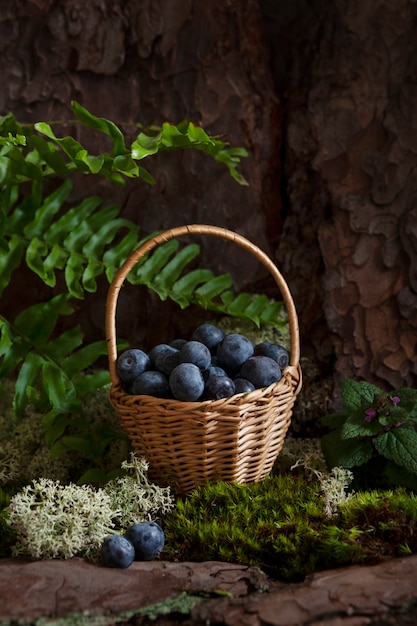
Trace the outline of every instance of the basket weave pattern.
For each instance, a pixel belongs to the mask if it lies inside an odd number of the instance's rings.
[[[149,474],[151,479],[162,484],[171,484],[186,493],[206,481],[221,480],[240,483],[258,482],[268,475],[281,449],[291,421],[292,408],[302,385],[299,361],[299,347],[298,324],[294,305],[286,283],[272,261],[256,246],[243,237],[223,228],[197,224],[174,228],[152,238],[133,252],[114,278],[108,292],[106,314],[106,327],[109,355],[109,367],[111,379],[110,401],[117,411],[122,426],[130,438],[134,451],[149,461]],[[144,395],[134,396],[124,392],[116,370],[117,355],[115,318],[118,294],[126,276],[135,264],[148,252],[169,239],[190,233],[216,236],[228,239],[249,250],[270,270],[278,286],[288,313],[291,343],[289,364],[284,370],[280,381],[264,388],[226,398],[196,402],[183,402],[172,399],[162,399]]]

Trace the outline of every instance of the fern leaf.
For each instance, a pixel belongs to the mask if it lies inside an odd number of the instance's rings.
[[[116,235],[123,227],[132,228],[133,224],[129,220],[121,218],[116,219],[112,219],[104,223],[97,231],[93,233],[88,241],[83,247],[83,252],[87,257],[91,257],[95,259],[101,258],[105,247],[112,242]]]
[[[195,293],[197,299],[203,306],[207,306],[212,299],[220,294],[227,289],[232,286],[232,280],[229,274],[224,274],[215,277],[210,280],[206,283],[198,288]]]
[[[92,129],[100,131],[107,135],[112,139],[114,147],[113,148],[113,154],[117,155],[129,153],[124,142],[124,136],[122,132],[115,123],[103,118],[99,118],[95,116],[77,102],[73,101],[71,104],[73,110],[78,119],[86,126]]]
[[[26,262],[29,268],[41,278],[45,284],[51,287],[55,286],[56,280],[54,269],[46,269],[42,258],[48,255],[49,249],[46,243],[35,236],[30,242],[26,250]]]
[[[168,262],[155,278],[153,285],[159,289],[163,289],[167,294],[171,290],[173,285],[181,275],[186,267],[193,259],[197,257],[200,251],[200,247],[196,244],[191,244],[181,249],[171,260],[168,261]]]
[[[114,219],[118,216],[119,208],[113,205],[97,211],[97,210],[91,213],[88,220],[78,223],[65,239],[63,243],[64,247],[65,247],[73,252],[81,252],[93,234],[99,230],[101,226],[109,221]]]
[[[67,242],[63,235],[71,234],[78,226],[88,220],[90,216],[102,203],[102,199],[95,196],[91,196],[82,201],[80,204],[68,210],[52,224],[50,228],[45,231],[44,236],[47,241],[51,243],[61,243],[65,246]]]
[[[135,284],[145,284],[150,285],[155,278],[177,250],[179,246],[178,240],[173,239],[161,245],[151,254],[143,258],[136,266],[130,274],[129,281]]]
[[[196,269],[189,272],[177,280],[172,287],[172,292],[174,297],[183,296],[184,298],[192,296],[192,295],[198,286],[211,280],[214,276],[213,272],[211,270],[203,269]]]
[[[84,290],[88,292],[93,293],[97,290],[96,278],[102,274],[104,270],[103,264],[93,258],[90,258],[87,265],[84,270],[82,274],[82,285]]]
[[[81,285],[81,279],[83,271],[83,263],[84,259],[73,250],[70,254],[68,261],[65,267],[65,280],[69,293],[74,297],[78,299],[82,299],[84,295],[83,289]]]
[[[24,241],[17,235],[12,235],[8,242],[8,250],[0,249],[0,295],[1,295],[10,282],[13,271],[19,267],[24,254]]]
[[[60,187],[47,197],[43,203],[36,212],[33,221],[26,226],[24,230],[25,236],[29,238],[38,237],[42,237],[45,231],[51,224],[55,215],[59,210],[68,196],[72,188],[72,184],[70,180],[66,180]]]
[[[13,411],[15,416],[18,417],[22,414],[27,402],[27,389],[33,386],[37,380],[43,364],[43,360],[41,356],[34,352],[28,352],[25,357],[19,371],[15,386],[15,392],[13,400]]]

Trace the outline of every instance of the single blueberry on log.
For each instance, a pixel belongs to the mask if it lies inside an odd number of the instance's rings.
[[[153,560],[158,558],[165,544],[165,536],[161,527],[155,522],[141,522],[139,523],[135,523],[126,530],[126,538],[130,541],[134,548],[135,560],[142,561],[146,561]]]
[[[101,549],[101,554],[102,560],[105,566],[110,567],[126,568],[130,566],[135,557],[135,550],[133,544],[127,539],[120,535],[111,535],[106,538],[103,543]]]

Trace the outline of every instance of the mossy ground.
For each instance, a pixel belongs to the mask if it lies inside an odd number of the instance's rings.
[[[362,563],[373,564],[384,559],[417,552],[417,539],[415,532],[417,517],[417,497],[401,489],[393,491],[373,491],[354,494],[340,506],[338,513],[330,518],[326,515],[319,484],[300,475],[285,474],[272,476],[258,484],[247,485],[209,484],[196,490],[186,498],[178,501],[174,511],[163,520],[167,547],[164,558],[193,561],[216,560],[258,566],[271,577],[286,582],[299,582],[312,573],[326,569]]]

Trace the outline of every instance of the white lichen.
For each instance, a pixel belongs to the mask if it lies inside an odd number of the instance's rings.
[[[174,507],[174,500],[169,487],[161,487],[149,481],[147,474],[149,465],[145,459],[136,457],[134,453],[131,453],[130,459],[123,462],[121,466],[128,474],[110,481],[105,485],[104,489],[111,499],[112,507],[120,512],[119,523],[122,528],[126,528],[131,524],[144,521],[153,521],[160,515],[168,513]]]
[[[174,501],[169,488],[162,488],[150,482],[146,474],[148,467],[146,462],[132,454],[129,460],[121,464],[127,475],[109,482],[105,487],[97,489],[87,485],[64,484],[47,478],[36,479],[11,498],[8,510],[11,526],[18,531],[18,539],[13,551],[14,555],[25,554],[37,559],[60,558],[67,559],[76,556],[82,556],[90,560],[97,560],[104,537],[117,532],[123,532],[130,524],[141,521],[154,521],[173,507]]]
[[[348,469],[341,467],[334,467],[329,474],[323,474],[318,477],[320,482],[325,508],[325,512],[328,517],[336,515],[341,505],[349,499],[354,493],[347,491],[353,479],[353,473]]]
[[[312,439],[290,438],[289,436],[285,442],[281,453],[289,458],[292,463],[290,469],[292,471],[298,468],[302,469],[304,474],[310,479],[319,481],[321,489],[322,497],[324,502],[325,516],[330,517],[336,515],[341,504],[345,502],[352,496],[353,492],[348,491],[350,485],[353,479],[353,473],[348,469],[341,467],[334,467],[329,471],[321,449],[320,439]]]
[[[67,559],[79,555],[94,559],[98,552],[105,537],[114,531],[119,513],[112,506],[111,499],[105,491],[84,485],[78,486],[73,484],[65,485],[47,478],[40,478],[27,485],[11,499],[8,509],[10,522],[13,528],[18,531],[18,538],[13,550],[14,555],[25,554],[37,559],[51,559],[58,558]]]

